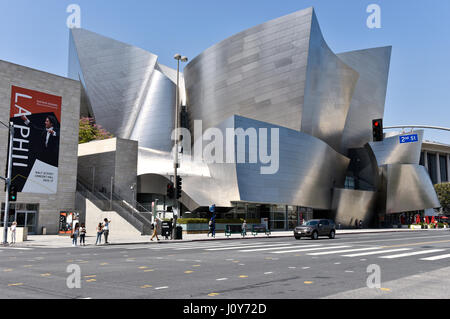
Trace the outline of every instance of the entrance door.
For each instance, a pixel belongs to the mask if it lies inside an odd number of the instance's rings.
[[[37,225],[36,224],[37,220],[36,215],[37,217],[37,212],[35,211],[17,211],[16,214],[17,227],[27,227],[28,229],[28,234],[36,234],[37,228],[36,230]]]

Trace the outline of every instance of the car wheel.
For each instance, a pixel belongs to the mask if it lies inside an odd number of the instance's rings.
[[[296,241],[297,240],[300,240],[301,238],[301,236],[295,236]]]
[[[317,231],[314,231],[312,234],[311,239],[316,240],[318,239],[318,235]]]
[[[330,239],[334,239],[335,237],[335,232],[333,229],[330,233],[329,237]]]

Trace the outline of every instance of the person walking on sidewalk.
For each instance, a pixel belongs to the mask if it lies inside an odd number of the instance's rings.
[[[106,218],[104,219],[103,232],[105,240],[105,244],[109,244],[108,239],[109,234],[110,226],[111,221]]]
[[[213,233],[213,220],[211,219],[208,224],[209,230],[208,235],[207,233],[207,237],[209,237],[209,235]]]
[[[246,231],[247,225],[246,220],[244,220],[242,226],[242,236],[245,237],[246,235]]]
[[[95,245],[100,244],[101,244],[101,239],[103,232],[103,227],[102,223],[99,223],[96,229],[97,231],[97,237]]]
[[[72,246],[76,247],[77,245],[77,241],[79,234],[79,226],[80,225],[76,224],[72,235]]]
[[[85,224],[81,224],[80,233],[80,247],[81,245],[86,246],[85,242],[86,230]]]
[[[153,225],[153,233],[150,239],[150,241],[153,241],[153,239],[155,236],[158,242],[160,239],[158,237],[157,231],[158,233],[159,218],[157,217],[155,217],[154,221],[152,225]]]
[[[16,233],[17,223],[18,222],[14,221],[11,226],[10,228],[11,234],[11,244],[17,243],[16,242]]]

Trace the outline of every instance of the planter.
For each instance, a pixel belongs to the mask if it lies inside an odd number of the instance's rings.
[[[179,224],[179,226],[181,226],[183,230],[183,234],[206,234],[209,232],[209,228],[208,224],[204,223],[190,223],[188,224]],[[233,224],[229,223],[231,224],[216,224],[215,231],[217,233],[224,233],[226,225],[239,225],[241,226],[243,224]],[[247,233],[251,232],[252,226],[254,224],[247,224]]]
[[[420,225],[410,225],[410,229],[414,230],[418,230],[422,229],[422,226]]]

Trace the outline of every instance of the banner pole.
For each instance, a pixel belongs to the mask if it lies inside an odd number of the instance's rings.
[[[5,206],[5,210],[3,228],[3,244],[6,245],[8,244],[7,239],[8,228],[9,210],[9,194],[11,185],[12,165],[12,153],[13,143],[14,129],[14,125],[11,121],[10,123],[9,132],[9,138],[8,161],[8,167],[6,185]]]

